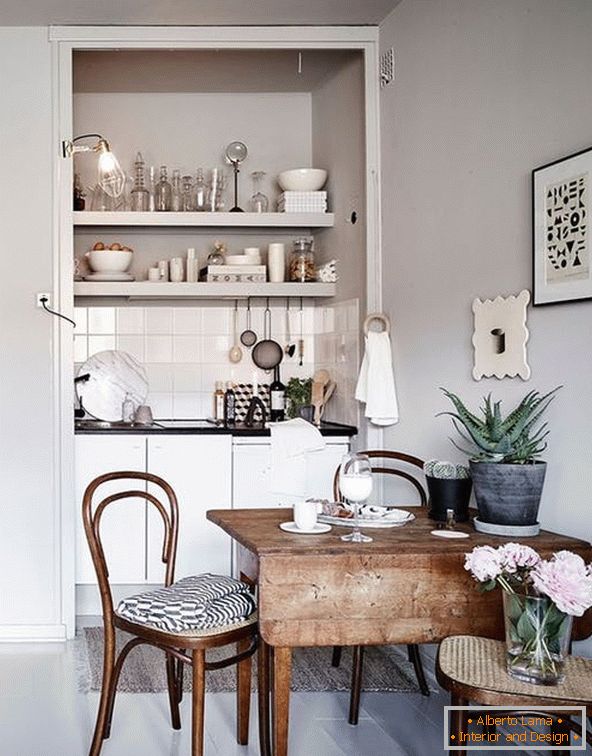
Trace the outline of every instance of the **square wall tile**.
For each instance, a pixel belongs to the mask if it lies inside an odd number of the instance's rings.
[[[88,335],[88,353],[89,357],[98,352],[109,350],[114,350],[116,347],[116,339],[115,335],[104,336],[98,335]]]
[[[182,334],[198,334],[202,332],[202,311],[198,308],[192,308],[178,307],[173,310],[173,329],[172,333],[175,335]]]
[[[231,344],[231,339],[229,335],[221,335],[217,336],[204,336],[202,339],[202,362],[208,364],[214,363],[231,365],[228,361],[228,354]]]
[[[199,363],[201,356],[201,348],[200,337],[196,335],[176,335],[172,337],[173,343],[173,361],[176,363]]]
[[[145,313],[145,327],[147,335],[164,335],[173,333],[173,312],[172,308],[158,307],[146,308]]]
[[[117,349],[128,353],[137,359],[141,364],[144,360],[145,355],[144,342],[144,335],[119,335],[116,337]]]
[[[133,334],[135,335],[144,334],[145,324],[144,308],[128,307],[122,307],[117,309],[116,317],[117,319],[117,334]]]
[[[75,307],[74,309],[73,318],[76,324],[74,331],[75,334],[86,334],[88,331],[88,313],[87,308]]]
[[[173,378],[173,389],[175,393],[182,392],[197,392],[202,390],[202,383],[201,366],[194,364],[180,364],[173,366],[172,370]]]
[[[225,384],[226,380],[231,380],[230,373],[230,363],[226,362],[227,363],[213,364],[201,364],[201,380],[202,390],[208,391],[211,389],[212,393],[215,389],[215,385],[216,381],[221,381]]]
[[[145,403],[152,408],[153,417],[156,419],[166,419],[172,417],[173,407],[173,399],[171,393],[165,393],[155,392],[149,394]]]
[[[74,361],[78,363],[86,361],[88,357],[88,343],[86,335],[74,335]]]
[[[231,333],[232,327],[232,316],[234,311],[234,307],[203,307],[201,317],[202,321],[201,325],[202,333],[206,335],[227,334]],[[244,322],[244,313],[241,319],[240,307],[238,319],[239,321],[238,331],[243,330],[239,323]]]
[[[175,393],[173,396],[173,417],[177,419],[195,419],[203,416],[202,409],[202,394],[199,392],[189,392],[185,393]]]
[[[173,388],[173,373],[172,366],[168,364],[144,364],[146,370],[149,384],[149,391],[158,393],[172,392]]]
[[[172,336],[156,335],[147,335],[145,338],[145,360],[149,363],[172,363]]]
[[[88,308],[88,334],[115,334],[116,330],[115,325],[115,308],[107,307],[98,307],[94,308]]]

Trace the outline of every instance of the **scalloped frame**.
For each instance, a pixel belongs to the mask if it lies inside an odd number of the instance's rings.
[[[472,308],[474,315],[474,331],[472,339],[474,350],[474,365],[472,373],[474,379],[478,381],[485,377],[495,377],[499,379],[518,376],[527,381],[532,373],[527,362],[527,351],[526,347],[529,336],[529,332],[526,326],[527,308],[531,298],[529,290],[522,290],[519,294],[506,297],[498,296],[494,299],[481,300],[477,298],[473,300]]]

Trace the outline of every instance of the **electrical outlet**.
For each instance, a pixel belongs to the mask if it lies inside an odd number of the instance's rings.
[[[50,308],[51,304],[51,295],[48,293],[37,293],[35,296],[36,306],[39,308],[43,308],[42,300],[45,299],[45,305]]]

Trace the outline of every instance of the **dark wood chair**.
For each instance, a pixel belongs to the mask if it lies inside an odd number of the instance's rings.
[[[400,452],[385,450],[368,450],[358,452],[372,459],[378,460],[378,464],[372,464],[372,473],[377,474],[383,474],[396,476],[402,478],[414,487],[419,497],[421,506],[427,506],[428,497],[423,483],[413,474],[414,468],[418,468],[423,472],[424,461],[414,456]],[[353,646],[353,659],[349,714],[348,722],[353,725],[358,724],[363,672],[363,654],[364,648],[360,646]],[[413,665],[420,690],[423,696],[429,696],[430,693],[423,668],[418,644],[408,644],[407,648],[409,660]],[[335,502],[343,500],[339,487],[339,468],[334,475],[333,489]],[[342,648],[337,646],[333,648],[332,664],[336,667],[340,665]],[[389,463],[396,462],[398,466]]]
[[[566,753],[567,737],[572,731],[573,744],[581,745],[581,724],[577,725],[564,711],[549,715],[549,711],[537,712],[537,707],[585,707],[587,717],[592,716],[592,660],[568,655],[565,666],[565,682],[555,686],[539,686],[519,681],[507,674],[506,667],[506,646],[505,642],[471,636],[451,636],[440,643],[436,667],[437,679],[441,686],[451,693],[451,706],[466,706],[470,703],[487,706],[502,706],[508,714],[523,713],[546,717],[553,720],[551,727],[554,732],[563,735],[562,750],[551,751],[554,756]],[[466,750],[457,747],[463,745],[462,733],[466,733],[470,722],[470,713],[453,708],[449,734],[450,744],[456,746],[455,752],[460,756],[465,756]],[[586,732],[586,741],[592,746],[592,736]],[[495,717],[501,716],[501,710],[492,712]],[[488,746],[487,741],[478,744]],[[547,746],[546,742],[541,742],[541,746]]]
[[[100,476],[91,482],[84,493],[82,509],[85,530],[98,580],[103,612],[104,638],[103,678],[98,714],[89,756],[99,756],[103,741],[109,737],[118,680],[123,664],[131,650],[141,644],[152,645],[164,651],[172,726],[175,730],[181,727],[179,707],[182,697],[183,665],[188,664],[192,667],[192,756],[202,756],[204,747],[205,671],[237,664],[237,742],[247,745],[249,724],[251,669],[251,658],[257,647],[257,625],[254,613],[244,621],[200,631],[170,632],[151,626],[137,623],[118,615],[114,608],[106,561],[100,534],[101,519],[107,506],[124,499],[136,498],[155,506],[162,518],[164,526],[162,561],[165,566],[164,587],[173,585],[178,532],[178,506],[175,494],[169,484],[157,476],[141,472],[125,471],[110,473]],[[126,490],[108,495],[95,505],[92,498],[103,483],[119,481],[135,480],[158,487],[158,496],[145,490]],[[232,643],[237,645],[237,653],[217,662],[206,662],[206,649],[225,646]],[[116,659],[116,628],[135,636],[123,646]]]

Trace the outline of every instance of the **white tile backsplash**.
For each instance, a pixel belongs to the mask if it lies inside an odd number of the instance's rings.
[[[144,335],[145,329],[145,312],[143,308],[129,307],[123,307],[117,309],[117,333],[121,335],[125,334]]]
[[[193,308],[179,307],[174,310],[173,315],[173,335],[197,335],[202,333],[202,311],[198,308]]]
[[[116,334],[116,325],[115,308],[107,307],[100,307],[98,308],[89,308],[88,313],[88,333],[93,334]]]
[[[145,358],[147,362],[154,363],[172,363],[173,348],[172,347],[173,337],[169,335],[146,335],[145,340],[146,345],[145,350]]]
[[[146,334],[151,335],[173,335],[173,313],[172,308],[161,307],[147,308],[145,313],[146,325]]]
[[[197,392],[201,390],[202,386],[202,370],[201,365],[195,364],[180,364],[174,366],[172,370],[173,376],[173,390],[175,394],[178,392]]]
[[[96,353],[107,350],[112,350],[116,348],[116,339],[115,335],[88,335],[88,355],[91,356]]]
[[[118,335],[116,338],[117,349],[128,353],[135,357],[139,362],[143,363],[145,359],[145,339],[143,335]]]

